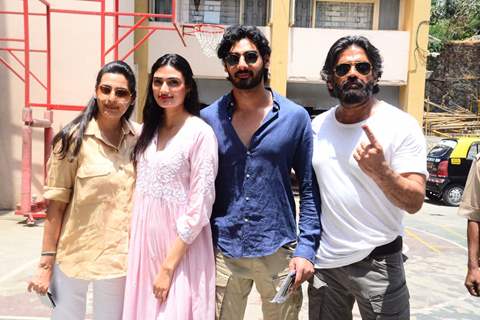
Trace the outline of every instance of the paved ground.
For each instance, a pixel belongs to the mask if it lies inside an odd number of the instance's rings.
[[[421,212],[405,218],[406,232],[405,242],[409,249],[407,254],[409,258],[406,264],[407,279],[411,295],[412,319],[425,320],[461,320],[478,319],[480,301],[469,296],[463,286],[463,282],[466,270],[466,238],[465,234],[466,220],[456,216],[456,208],[446,207],[436,203],[426,202]],[[0,213],[0,320],[7,319],[47,319],[49,311],[41,305],[35,295],[26,293],[26,283],[34,270],[40,249],[42,226],[28,227],[21,223],[22,219],[8,212]],[[260,301],[255,291],[250,297],[245,319],[252,320],[262,319]],[[305,295],[301,319],[308,319],[306,306],[308,302]],[[356,319],[360,319],[356,311]]]

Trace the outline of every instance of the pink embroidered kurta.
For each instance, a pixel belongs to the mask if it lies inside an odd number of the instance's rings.
[[[217,142],[212,129],[199,118],[190,116],[176,135],[171,139],[163,150],[157,152],[157,139],[153,140],[137,164],[137,179],[134,200],[131,228],[123,320],[213,320],[215,313],[215,266],[211,232],[209,220],[215,196],[215,180],[218,162]],[[153,283],[163,261],[177,236],[190,245],[174,273],[167,300],[160,304],[153,294]]]

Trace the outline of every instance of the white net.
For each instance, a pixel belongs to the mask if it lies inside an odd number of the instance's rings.
[[[223,36],[224,31],[223,27],[215,25],[210,26],[208,25],[199,25],[195,27],[195,36],[201,47],[203,53],[208,57],[215,57],[217,53],[217,47]]]

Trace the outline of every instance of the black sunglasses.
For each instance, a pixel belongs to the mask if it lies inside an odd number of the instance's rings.
[[[255,51],[247,51],[242,54],[233,53],[229,53],[224,59],[225,63],[229,65],[230,66],[234,66],[238,65],[240,61],[240,57],[243,56],[245,61],[248,65],[254,64],[258,60],[259,54]]]
[[[349,64],[345,63],[341,64],[335,66],[334,70],[336,75],[339,77],[345,76],[350,70],[353,65],[355,69],[355,70],[359,72],[360,74],[365,75],[369,74],[372,68],[372,65],[368,62],[356,62],[358,63]]]
[[[113,89],[111,86],[102,84],[98,87],[101,93],[105,95],[110,95],[111,91],[114,90],[115,96],[118,98],[122,99],[129,98],[131,95],[130,91],[124,88],[117,88]]]

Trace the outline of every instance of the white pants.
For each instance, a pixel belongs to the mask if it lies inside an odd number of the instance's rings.
[[[87,281],[68,277],[63,273],[57,265],[54,266],[52,281],[50,289],[53,295],[56,306],[52,312],[51,320],[84,320],[86,311],[86,300],[89,283],[93,283],[93,319],[98,320],[120,320],[122,317],[123,304],[125,285],[125,277],[111,279]]]

